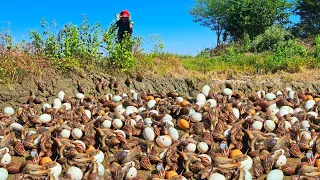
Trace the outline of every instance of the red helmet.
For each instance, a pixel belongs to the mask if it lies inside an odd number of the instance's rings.
[[[122,10],[120,14],[120,17],[126,17],[130,18],[130,12],[127,10]]]

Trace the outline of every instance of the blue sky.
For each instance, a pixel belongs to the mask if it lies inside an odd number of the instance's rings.
[[[58,24],[58,28],[69,22],[80,25],[82,18],[82,14],[86,14],[91,23],[100,21],[104,28],[108,27],[110,23],[115,19],[115,14],[120,12],[123,9],[128,9],[131,13],[132,19],[135,23],[134,32],[134,36],[139,36],[144,38],[144,48],[149,51],[152,46],[148,42],[148,36],[152,34],[159,34],[165,45],[165,51],[173,53],[195,55],[206,47],[215,47],[216,39],[215,33],[208,28],[200,26],[199,24],[193,22],[193,18],[189,13],[190,8],[193,4],[193,0],[163,0],[159,1],[141,0],[116,0],[107,2],[106,0],[97,0],[85,1],[81,0],[75,1],[61,0],[49,1],[31,0],[29,1],[17,0],[15,1],[5,1],[1,3],[2,7],[0,13],[0,27],[7,27],[7,21],[11,22],[11,31],[16,41],[28,38],[28,32],[32,29],[41,29],[40,21],[44,16],[49,23],[55,18]]]

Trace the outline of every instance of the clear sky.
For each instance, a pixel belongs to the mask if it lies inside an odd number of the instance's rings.
[[[41,29],[40,21],[44,16],[49,23],[55,18],[60,27],[67,23],[71,22],[74,24],[80,25],[82,18],[82,14],[87,14],[90,23],[100,21],[103,27],[108,27],[111,21],[115,19],[115,14],[120,12],[123,9],[127,9],[131,12],[132,18],[135,24],[134,31],[134,36],[138,36],[143,37],[145,43],[144,47],[147,51],[152,47],[147,42],[149,34],[159,34],[165,45],[165,51],[173,53],[195,55],[206,47],[215,47],[216,39],[215,33],[208,28],[200,26],[199,24],[193,22],[193,17],[188,13],[194,1],[192,0],[163,0],[159,1],[145,0],[116,0],[112,1],[104,0],[93,0],[89,1],[77,0],[79,1],[63,0],[48,1],[32,0],[28,1],[22,0],[11,1],[7,0],[1,2],[0,19],[0,27],[7,27],[7,21],[11,22],[11,32],[17,42],[23,39],[27,39],[29,30],[34,29]]]

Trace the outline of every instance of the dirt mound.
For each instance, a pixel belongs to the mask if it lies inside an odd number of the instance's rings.
[[[49,75],[47,74],[42,77],[26,77],[25,79],[18,83],[8,85],[4,84],[0,85],[0,108],[2,109],[7,106],[11,106],[15,108],[24,103],[26,103],[31,89],[35,96],[43,98],[46,102],[51,103],[57,95],[59,91],[64,91],[67,96],[74,96],[78,92],[77,88],[79,83],[85,88],[85,95],[100,97],[104,94],[109,93],[118,93],[129,92],[130,89],[141,90],[141,89],[152,92],[156,92],[167,93],[171,91],[177,92],[190,99],[194,98],[204,85],[207,84],[212,87],[213,91],[220,92],[225,86],[225,82],[229,82],[232,86],[233,90],[241,94],[248,94],[262,89],[267,90],[268,87],[272,87],[276,90],[290,87],[294,89],[302,88],[317,92],[320,90],[320,81],[315,77],[311,76],[306,80],[297,78],[297,80],[292,80],[292,75],[285,74],[281,74],[261,76],[244,76],[237,78],[230,79],[216,78],[210,78],[209,74],[206,79],[177,77],[166,77],[154,75],[150,76],[140,74],[128,77],[127,75],[98,72],[76,73],[73,72],[66,75],[53,74]],[[104,79],[109,86],[111,78],[114,78],[119,85],[118,87],[118,91],[115,91],[109,87],[99,93],[96,89],[96,83],[103,79]],[[38,87],[38,83],[42,83],[43,92],[40,91]],[[297,75],[293,75],[297,77],[307,76],[301,72],[301,76]],[[130,78],[131,84],[125,83]]]

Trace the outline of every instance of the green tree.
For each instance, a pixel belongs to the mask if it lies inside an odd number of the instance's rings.
[[[269,27],[275,24],[285,25],[289,22],[288,20],[290,13],[291,4],[286,0],[227,0],[229,1],[221,0],[195,0],[195,4],[191,9],[190,14],[194,17],[196,22],[201,22],[201,26],[202,25],[216,31],[223,32],[223,41],[227,40],[228,38],[232,41],[243,40],[246,33],[251,39],[262,33]],[[217,33],[218,35],[222,34]]]
[[[303,37],[308,37],[320,34],[320,1],[318,0],[297,0],[294,12],[296,15],[300,16],[300,22],[295,25],[293,29],[293,33],[298,36]]]

